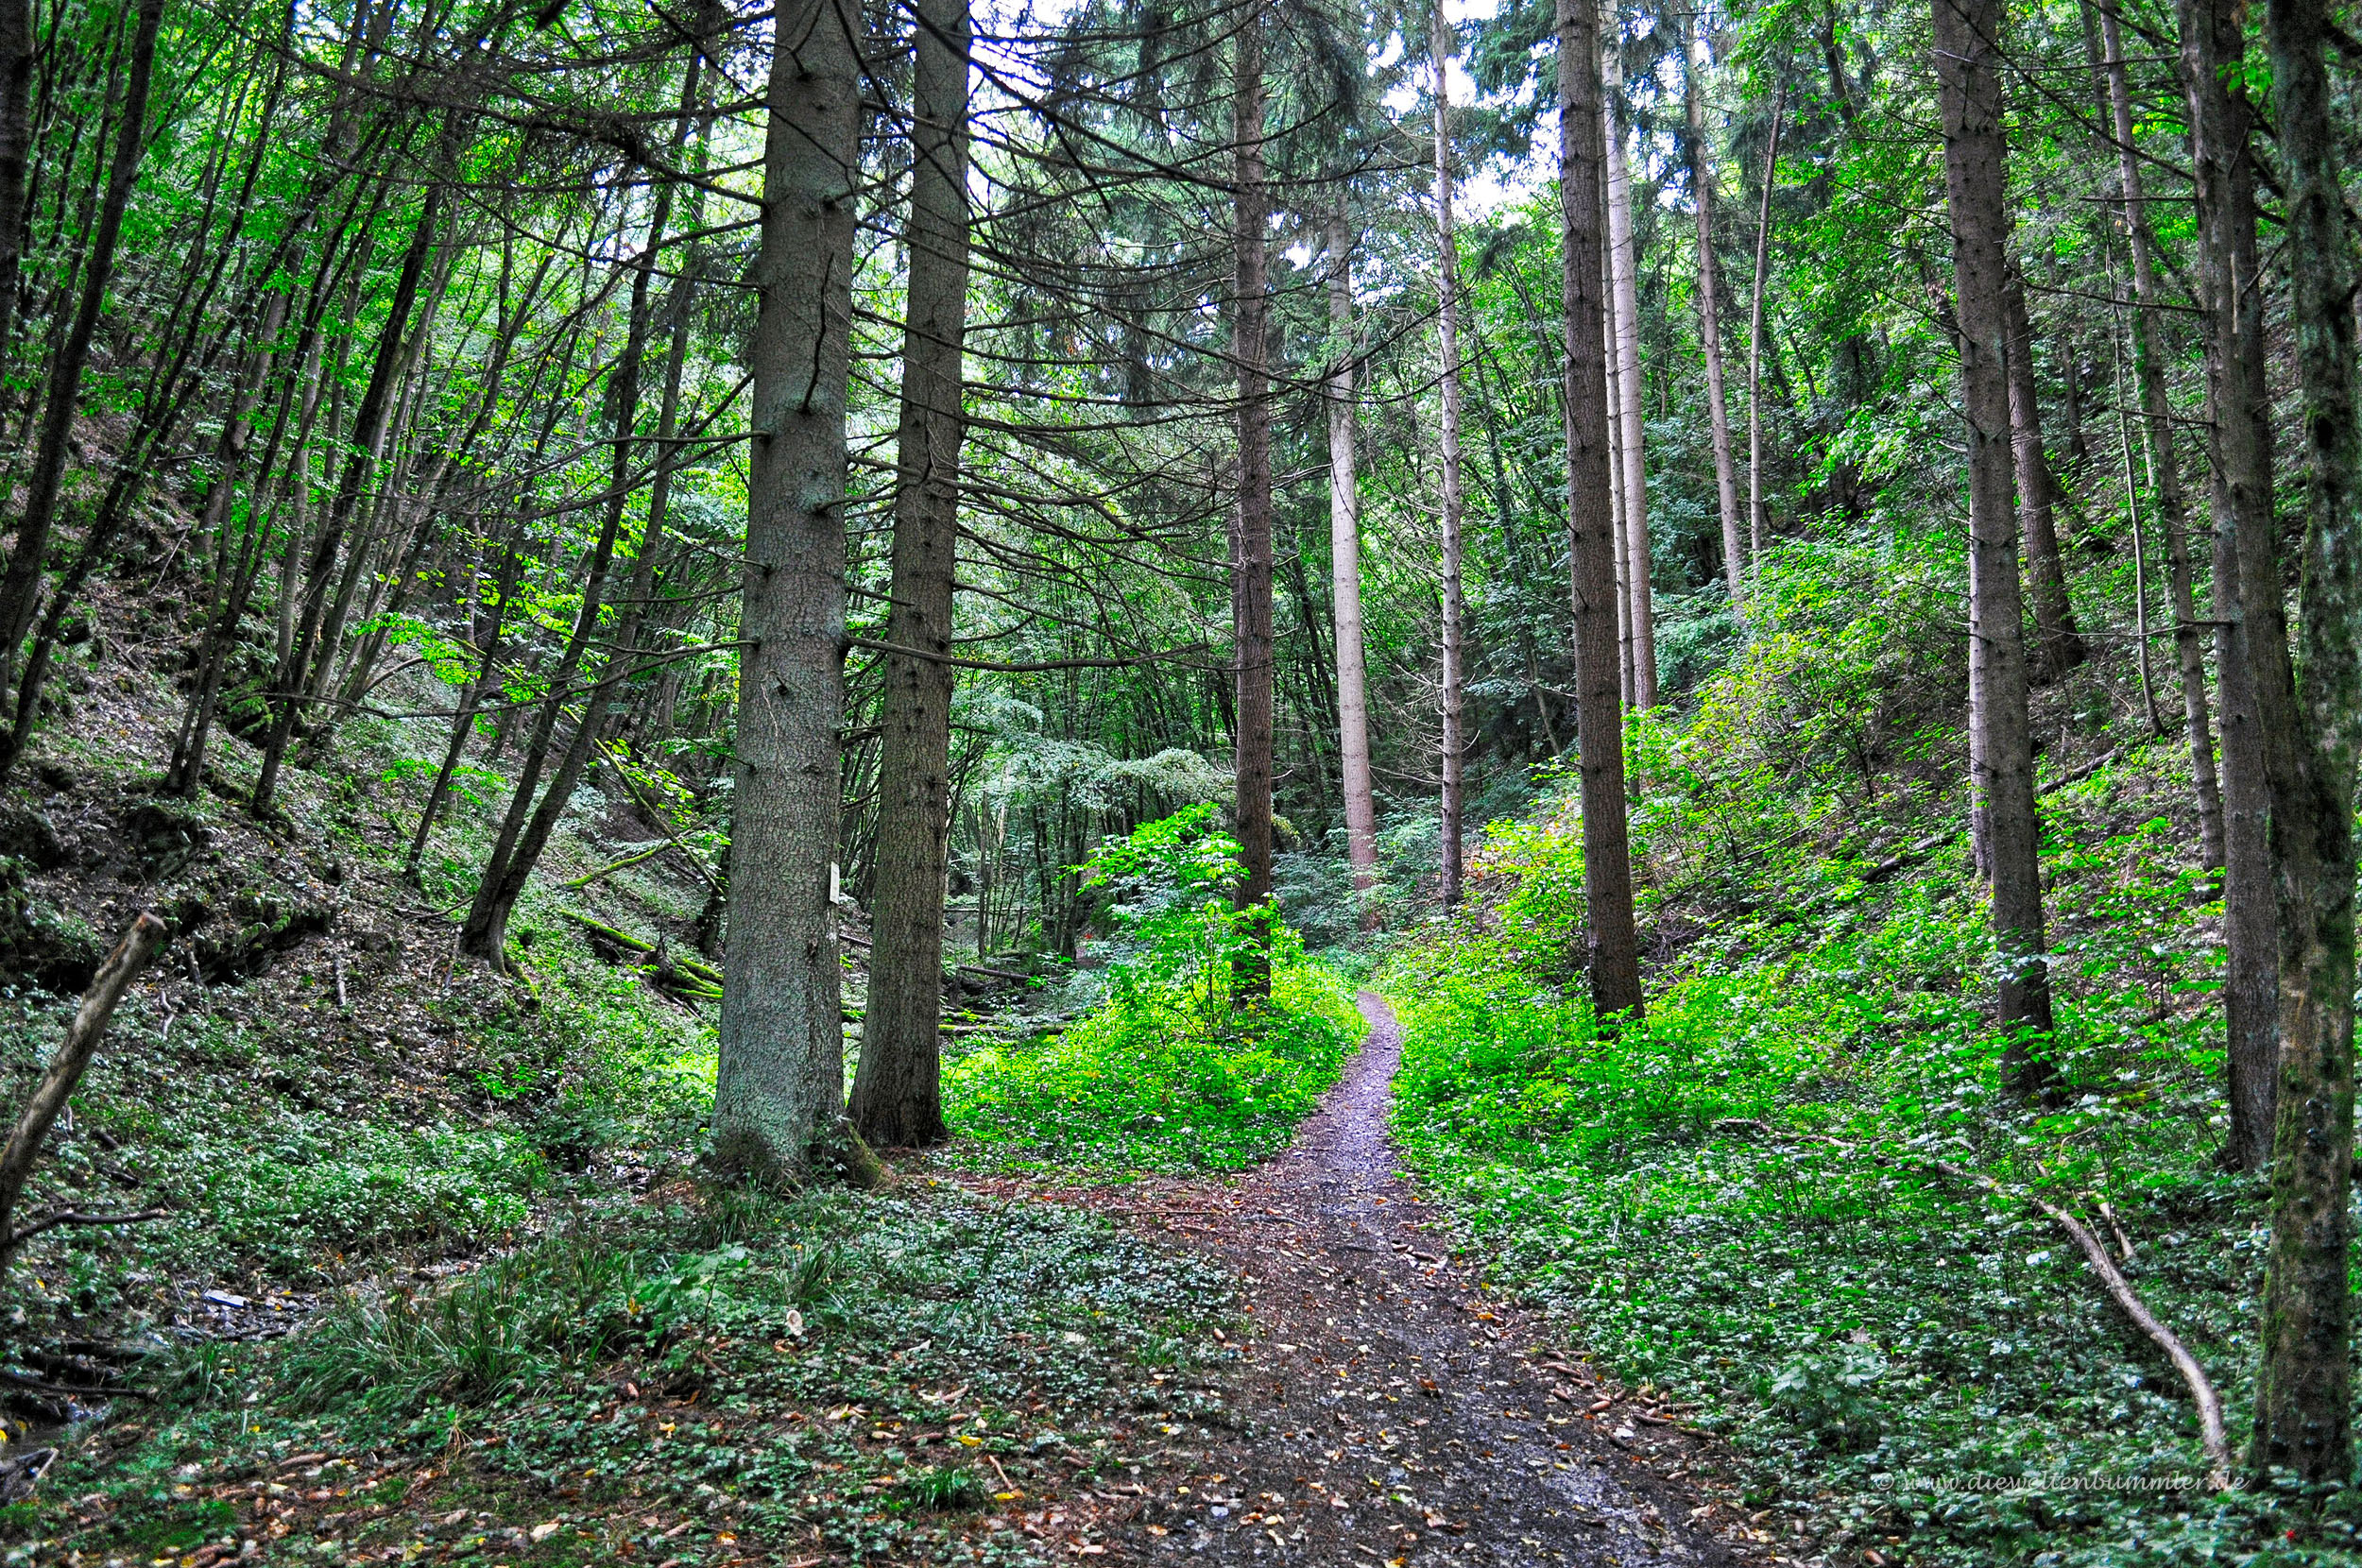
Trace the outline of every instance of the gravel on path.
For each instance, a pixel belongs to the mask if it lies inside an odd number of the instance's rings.
[[[1217,1253],[1241,1270],[1252,1322],[1232,1413],[1238,1426],[1206,1454],[1203,1469],[1159,1487],[1105,1538],[1110,1556],[1146,1563],[1466,1564],[1700,1565],[1774,1562],[1767,1542],[1703,1477],[1716,1468],[1713,1440],[1683,1429],[1678,1417],[1614,1387],[1557,1348],[1531,1317],[1479,1289],[1472,1272],[1451,1259],[1448,1226],[1398,1178],[1383,1118],[1401,1038],[1387,1003],[1365,991],[1360,1006],[1372,1030],[1344,1078],[1283,1155],[1227,1187],[1191,1183],[1185,1211],[1169,1200],[1132,1212]]]

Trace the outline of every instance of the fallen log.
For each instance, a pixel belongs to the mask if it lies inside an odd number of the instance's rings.
[[[626,951],[661,958],[663,963],[718,991],[723,982],[722,971],[702,961],[672,954],[661,946],[572,910],[560,910],[561,913],[596,938]]]

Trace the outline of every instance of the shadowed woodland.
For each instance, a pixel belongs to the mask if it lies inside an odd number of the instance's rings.
[[[2362,756],[2362,420],[2356,386],[2361,21],[2324,0],[1562,1],[864,0],[0,0],[0,1065],[17,1118],[0,1154],[0,1532],[10,1562],[1054,1562],[2343,1563],[2362,1558],[2353,1429],[2355,768]]]

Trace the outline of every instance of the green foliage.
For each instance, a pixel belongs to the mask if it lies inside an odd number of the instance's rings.
[[[947,1193],[900,1198],[824,1189],[783,1200],[745,1187],[710,1192],[697,1209],[628,1217],[555,1235],[435,1285],[379,1293],[351,1292],[289,1343],[269,1368],[283,1401],[295,1410],[350,1410],[408,1418],[438,1405],[480,1406],[511,1403],[582,1376],[625,1354],[658,1364],[687,1366],[691,1353],[674,1354],[686,1335],[707,1331],[819,1353],[824,1346],[899,1345],[924,1338],[984,1346],[1024,1328],[1053,1338],[1084,1322],[1095,1341],[1113,1324],[1129,1324],[1142,1354],[1154,1356],[1207,1304],[1225,1300],[1226,1288],[1194,1264],[1146,1270],[1101,1223],[1053,1208],[980,1206]],[[218,1384],[197,1379],[188,1390],[201,1398]]]
[[[2263,1236],[2261,1185],[2218,1167],[2220,1043],[2209,884],[2182,858],[2187,834],[2149,803],[2187,784],[2146,752],[2046,802],[2063,1105],[2029,1108],[2003,1090],[1989,1014],[1993,954],[1977,890],[1944,850],[1919,876],[1868,882],[1865,854],[1776,830],[1796,818],[1794,787],[1736,745],[1720,755],[1643,724],[1635,754],[1670,790],[1643,793],[1641,857],[1720,895],[1748,878],[1780,895],[1729,914],[1665,976],[1644,1023],[1600,1033],[1581,993],[1582,856],[1570,808],[1493,832],[1479,865],[1510,879],[1496,907],[1395,958],[1385,979],[1406,1026],[1394,1124],[1410,1164],[1471,1223],[1503,1276],[1547,1305],[1622,1375],[1697,1402],[1751,1464],[1750,1497],[1843,1547],[1908,1537],[1914,1562],[2155,1563],[2227,1559],[2284,1530],[2273,1500],[2206,1493],[2191,1401],[2168,1365],[2108,1304],[2071,1243],[2020,1196],[2032,1189],[2131,1239],[2133,1285],[2203,1360],[2242,1422]],[[2334,1514],[2297,1522],[2308,1545],[2269,1560],[2344,1560],[2351,1526]],[[1982,1171],[2001,1185],[1991,1194],[1943,1178],[1928,1156]]]
[[[1226,1272],[1063,1205],[985,1202],[920,1179],[891,1194],[818,1188],[790,1199],[731,1186],[593,1215],[481,1267],[412,1290],[345,1298],[291,1338],[183,1372],[145,1436],[122,1451],[75,1447],[13,1536],[60,1538],[93,1560],[127,1546],[188,1551],[231,1516],[188,1495],[193,1481],[285,1474],[288,1456],[333,1454],[319,1486],[350,1484],[352,1502],[304,1520],[357,1558],[493,1520],[530,1529],[559,1513],[572,1527],[527,1559],[590,1564],[636,1557],[650,1509],[877,1560],[936,1561],[1001,1485],[998,1472],[1091,1475],[1118,1464],[1115,1438],[1142,1416],[1170,1435],[1219,1409],[1212,1369],[1236,1357],[1216,1333],[1234,1329],[1234,1283]],[[351,1456],[366,1451],[430,1459],[424,1474],[394,1470],[365,1490]],[[477,1523],[445,1513],[462,1503]]]
[[[946,1066],[946,1115],[957,1132],[985,1143],[990,1158],[1158,1170],[1241,1169],[1279,1150],[1337,1075],[1359,1032],[1359,1020],[1330,971],[1292,955],[1275,958],[1268,1006],[1232,1011],[1227,981],[1129,988],[1061,1033],[1014,1045],[983,1048]]]
[[[382,1413],[412,1414],[436,1400],[477,1405],[534,1388],[562,1371],[579,1370],[610,1353],[633,1325],[641,1279],[633,1256],[587,1237],[562,1237],[499,1257],[443,1287],[395,1291],[381,1297],[349,1296],[297,1340],[279,1369],[286,1398],[299,1410],[351,1403]]]
[[[437,1126],[415,1130],[324,1117],[282,1115],[240,1161],[203,1159],[204,1171],[187,1170],[191,1182],[198,1182],[220,1241],[282,1277],[301,1277],[318,1268],[324,1255],[416,1242],[481,1245],[523,1221],[530,1197],[547,1185],[547,1164],[531,1142],[499,1131]]]
[[[1301,940],[1284,925],[1272,927],[1267,958],[1229,895],[1241,878],[1235,843],[1214,826],[1212,808],[1197,806],[1104,844],[1087,867],[1086,885],[1109,889],[1123,939],[1110,946],[1104,1001],[1062,1032],[975,1050],[946,1066],[946,1115],[956,1130],[983,1141],[993,1157],[1151,1169],[1238,1169],[1278,1150],[1335,1077],[1360,1031],[1360,1020],[1333,972],[1304,955]],[[1241,969],[1268,963],[1269,998],[1249,1002],[1239,989]]]
[[[948,1468],[924,1468],[906,1474],[895,1489],[897,1500],[914,1508],[928,1510],[962,1510],[981,1506],[990,1498],[990,1487],[971,1470]]]

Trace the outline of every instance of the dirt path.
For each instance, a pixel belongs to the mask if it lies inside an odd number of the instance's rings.
[[[1154,1499],[1109,1544],[1138,1560],[1335,1564],[1710,1564],[1759,1560],[1741,1522],[1682,1484],[1711,1455],[1707,1444],[1566,1360],[1510,1307],[1477,1296],[1469,1274],[1447,1260],[1440,1221],[1396,1178],[1383,1114],[1401,1043],[1390,1008],[1372,992],[1360,1004],[1373,1029],[1344,1078],[1284,1155],[1232,1187],[1211,1189],[1195,1223],[1164,1223],[1222,1253],[1245,1278],[1257,1331],[1245,1353],[1239,1437],[1208,1454],[1206,1470]]]

